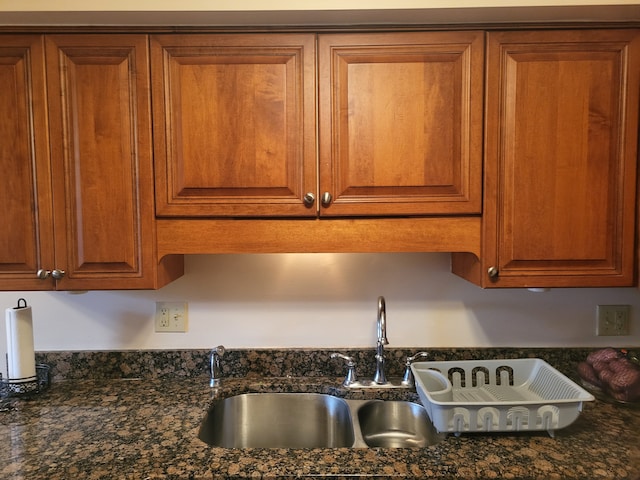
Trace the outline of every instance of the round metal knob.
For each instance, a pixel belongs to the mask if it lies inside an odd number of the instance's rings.
[[[322,195],[321,201],[323,206],[327,206],[331,204],[332,199],[332,195],[328,192],[324,192]]]
[[[309,192],[304,195],[303,200],[305,206],[309,207],[313,206],[313,205],[315,201],[315,194],[311,192]]]
[[[64,270],[54,269],[51,273],[52,277],[57,280],[62,279],[65,275],[66,272]]]
[[[490,267],[489,267],[487,271],[488,275],[491,279],[495,279],[498,277],[499,273],[498,268],[494,266]]]
[[[44,269],[39,269],[36,274],[37,278],[40,279],[47,279],[50,275],[52,272],[48,270]]]

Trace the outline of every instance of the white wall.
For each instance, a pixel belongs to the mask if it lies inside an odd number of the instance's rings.
[[[38,351],[206,348],[222,343],[231,348],[252,347],[374,347],[377,297],[384,294],[387,301],[388,335],[391,347],[485,347],[640,346],[640,293],[635,289],[554,289],[545,293],[533,293],[526,290],[483,290],[449,273],[449,254],[279,254],[275,255],[231,255],[186,257],[186,276],[158,291],[90,292],[78,295],[61,292],[0,292],[0,308],[15,307],[18,297],[24,297],[33,308],[35,345]],[[595,337],[595,312],[597,304],[632,304],[632,335],[624,337]],[[185,333],[155,333],[153,322],[156,301],[187,301],[189,305],[189,331]]]

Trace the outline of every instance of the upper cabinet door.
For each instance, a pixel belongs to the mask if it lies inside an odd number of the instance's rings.
[[[151,39],[153,90],[157,214],[161,216],[316,216],[315,75],[315,34],[216,34],[210,35],[155,35]]]
[[[0,139],[0,168],[3,180],[0,190],[0,207],[2,211],[0,223],[0,290],[24,290],[53,289],[53,283],[36,278],[36,272],[41,269],[51,269],[54,262],[54,251],[50,176],[43,37],[38,35],[28,36],[3,36],[0,45]]]
[[[51,159],[53,175],[56,252],[55,268],[66,273],[57,283],[57,289],[151,288],[155,286],[155,240],[153,200],[153,183],[148,43],[146,35],[53,35],[46,38],[51,137]]]
[[[634,267],[634,240],[638,115],[638,95],[640,87],[640,37],[635,30],[598,30],[594,31],[551,31],[490,33],[488,39],[488,73],[486,135],[484,235],[484,286],[632,286]],[[491,267],[492,279],[486,278]]]
[[[482,144],[484,35],[482,31],[450,32],[347,34],[319,35],[320,190],[321,196],[321,215],[393,215],[480,214],[482,197]]]

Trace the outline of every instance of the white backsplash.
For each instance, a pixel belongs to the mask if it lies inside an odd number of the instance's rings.
[[[523,289],[483,290],[449,273],[450,254],[295,254],[187,256],[184,277],[157,291],[108,291],[73,294],[62,292],[0,292],[0,307],[13,307],[21,296],[33,307],[35,349],[40,351],[210,348],[221,343],[230,348],[324,348],[371,347],[375,345],[377,296],[385,295],[387,310],[387,331],[391,347],[531,347],[640,346],[640,292],[634,288],[598,289],[553,289],[545,293],[533,293]],[[595,337],[595,313],[597,304],[628,304],[632,306],[631,336],[622,337]],[[155,301],[186,301],[189,305],[188,333],[154,333]]]

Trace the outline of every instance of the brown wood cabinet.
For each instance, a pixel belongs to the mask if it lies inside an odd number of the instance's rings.
[[[390,215],[481,214],[484,33],[475,31],[458,32],[428,32],[319,35],[319,131],[321,215]]]
[[[161,216],[296,216],[359,215],[377,216],[481,213],[483,32],[426,32],[422,33],[320,34],[316,67],[315,34],[159,35],[151,38],[154,109],[157,213]],[[316,71],[319,79],[319,166],[316,160]]]
[[[0,120],[2,144],[9,139],[13,148],[0,147],[6,184],[14,185],[15,193],[2,198],[4,209],[9,211],[11,229],[2,233],[0,285],[1,289],[102,289],[155,288],[182,274],[182,258],[168,257],[157,263],[154,212],[147,37],[143,35],[52,35],[44,38],[46,65],[42,37],[14,37],[14,43],[31,38],[31,43],[23,47],[22,57],[7,50],[5,38],[0,51],[9,60],[0,67],[3,85],[17,87],[0,90],[0,102],[7,103],[18,115]]]
[[[156,181],[156,207],[158,216],[315,216],[315,203],[305,203],[305,195],[316,191],[315,94],[315,34],[212,34],[208,35],[155,35],[151,37]]]
[[[3,179],[0,197],[0,288],[8,290],[19,290],[50,289],[52,284],[37,279],[36,272],[45,266],[53,270],[55,262],[53,232],[52,201],[46,97],[44,39],[41,35],[20,36],[16,35],[2,37],[0,44],[0,169]]]
[[[640,32],[636,29],[575,29],[561,30],[299,33],[89,34],[3,35],[0,47],[0,166],[4,175],[0,237],[0,290],[157,288],[182,274],[182,253],[446,251],[453,253],[452,272],[484,287],[557,287],[630,286],[634,283],[640,60]]]
[[[482,252],[480,260],[470,255],[454,255],[453,271],[485,287],[627,286],[633,285],[638,112],[640,81],[640,37],[637,30],[578,30],[574,31],[526,31],[494,32],[488,33],[486,105],[485,170]]]

